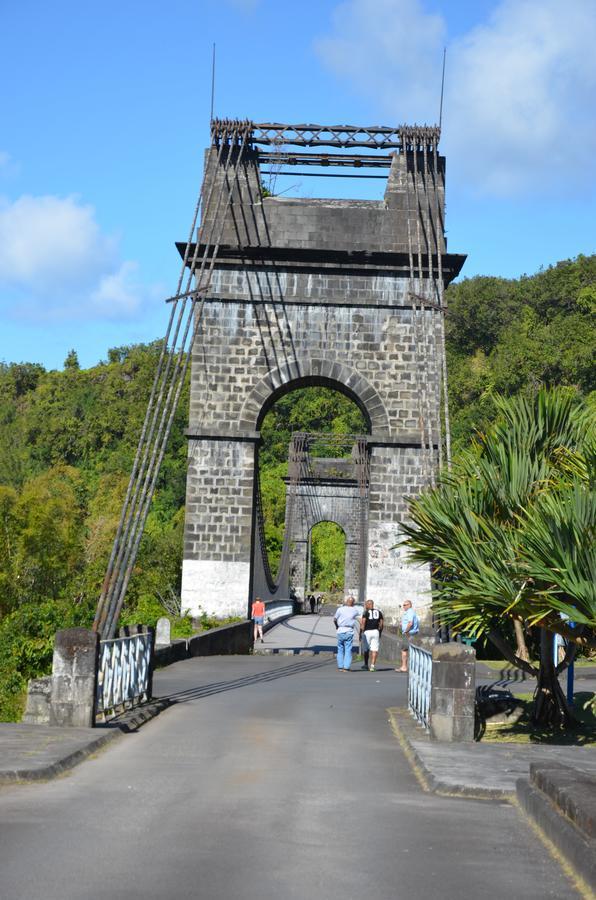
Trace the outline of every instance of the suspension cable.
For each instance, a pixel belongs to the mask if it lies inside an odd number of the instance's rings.
[[[231,187],[228,183],[227,175],[233,153],[228,153],[220,195],[224,192],[224,184],[228,187],[227,195],[223,213],[219,214],[219,202],[214,220],[220,226],[215,245],[211,248],[211,264],[200,288],[201,296],[198,313],[195,309],[196,301],[193,302],[188,314],[172,379],[166,400],[144,487],[141,504],[136,516],[134,537],[127,555],[126,568],[116,595],[116,599],[108,628],[112,630],[119,616],[135,561],[164,455],[191,357],[190,351],[186,351],[191,323],[195,320],[190,346],[192,347],[199,330],[206,297],[224,229],[226,216],[243,159],[244,149],[250,133],[249,127],[245,127],[242,136],[233,173]],[[200,270],[204,273],[206,256],[209,252],[209,245],[206,245]]]
[[[196,317],[197,325],[193,332],[193,341],[197,332],[206,295],[215,261],[214,257],[210,262],[207,278],[202,278],[201,289],[202,297],[199,311],[195,317],[197,294],[187,293],[179,310],[172,343],[164,370],[162,365],[148,408],[147,427],[138,448],[143,464],[136,467],[134,488],[129,493],[129,499],[118,535],[118,549],[112,556],[96,618],[97,627],[102,633],[111,634],[115,628],[139,545],[146,518],[187,370],[190,354],[185,354],[191,322]],[[234,153],[228,146],[223,175],[220,182],[216,209],[210,223],[210,238],[204,246],[200,267],[197,260],[200,243],[196,240],[188,282],[198,270],[203,275],[210,255],[217,256],[225,222],[225,217],[250,129],[246,123],[242,133],[239,150],[235,145],[240,136],[235,132],[230,137],[238,156],[231,188],[227,176]],[[201,195],[207,203],[201,203],[204,220],[208,214],[217,175],[221,170],[221,162],[225,146],[223,142],[218,149],[215,171],[206,199],[202,188]],[[222,197],[228,187],[228,195],[223,214],[219,214]],[[190,240],[185,251],[185,261],[188,266]],[[193,219],[191,236],[195,229],[197,219]],[[191,297],[190,309],[186,312],[187,300]],[[220,230],[217,236],[212,234],[218,225]],[[178,292],[182,285],[183,276],[179,279]],[[173,306],[173,313],[178,305],[176,297]],[[181,329],[183,335],[177,351]]]

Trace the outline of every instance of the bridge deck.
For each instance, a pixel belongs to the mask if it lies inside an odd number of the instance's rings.
[[[421,791],[387,723],[386,708],[405,702],[405,680],[389,669],[340,675],[329,658],[237,657],[193,659],[156,673],[156,691],[179,702],[136,734],[123,738],[64,778],[45,784],[9,787],[0,790],[0,863],[2,896],[16,900],[78,900],[180,897],[302,900],[321,895],[333,900],[358,897],[376,900],[411,897],[438,898],[539,898],[573,896],[572,889],[513,807],[505,804],[438,797]]]
[[[334,653],[336,646],[336,634],[334,624],[331,616],[309,615],[293,616],[265,633],[263,644],[259,643],[255,644],[255,653],[308,654]]]

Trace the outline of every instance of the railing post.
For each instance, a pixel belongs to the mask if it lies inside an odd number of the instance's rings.
[[[54,648],[50,706],[50,724],[58,726],[90,727],[94,725],[95,696],[98,659],[99,639],[97,633],[83,628],[75,628],[57,631]]]
[[[149,645],[149,655],[148,670],[147,683],[146,700],[149,701],[152,699],[152,693],[153,679],[155,660],[155,628],[150,625],[147,629]]]
[[[433,741],[451,742],[474,741],[475,719],[475,650],[471,647],[460,643],[434,644],[432,651],[432,682],[430,704],[430,736]]]

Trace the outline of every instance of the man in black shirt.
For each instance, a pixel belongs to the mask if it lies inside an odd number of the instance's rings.
[[[365,604],[364,614],[361,619],[361,645],[364,658],[364,668],[374,672],[379,649],[380,639],[384,624],[382,612],[374,607],[373,601],[369,599]]]

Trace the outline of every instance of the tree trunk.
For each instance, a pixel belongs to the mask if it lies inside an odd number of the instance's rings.
[[[529,655],[525,639],[523,625],[520,619],[515,618],[514,620],[514,627],[517,645],[516,654],[519,658],[529,662]]]
[[[537,680],[532,717],[534,724],[547,729],[560,728],[567,728],[576,724],[576,720],[568,705],[564,694],[557,677],[554,662],[554,635],[541,627],[540,632],[540,665]]]

